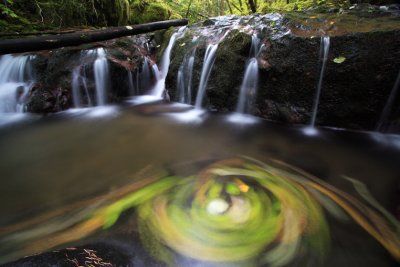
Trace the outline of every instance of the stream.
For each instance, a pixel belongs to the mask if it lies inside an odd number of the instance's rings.
[[[299,262],[303,266],[396,266],[396,257],[399,241],[395,226],[389,222],[398,215],[400,202],[398,162],[400,155],[400,136],[368,132],[355,132],[325,128],[319,130],[317,135],[306,135],[303,127],[289,127],[257,119],[251,124],[232,123],[226,115],[208,114],[195,123],[181,122],[174,116],[189,108],[181,104],[155,103],[135,106],[126,105],[75,109],[41,118],[34,117],[5,125],[0,129],[0,167],[3,179],[0,189],[0,263],[14,261],[24,256],[57,250],[20,260],[3,266],[31,266],[42,263],[69,266],[74,259],[83,263],[87,250],[95,251],[104,264],[95,266],[297,266]],[[260,204],[267,212],[277,200],[284,204],[274,216],[284,221],[269,221],[270,227],[281,226],[290,237],[276,233],[274,238],[264,234],[275,232],[252,223],[270,218],[258,210]],[[239,160],[238,175],[225,174],[218,178],[204,170],[223,160],[228,160],[223,170],[228,172],[231,159]],[[117,217],[108,221],[114,215],[108,214],[103,226],[94,226],[91,217],[118,207]],[[370,194],[379,204],[379,208],[357,191],[357,183],[350,182],[350,178],[367,187]],[[268,186],[256,173],[270,170],[276,180]],[[304,205],[296,200],[302,193],[314,201]],[[248,244],[240,243],[253,235],[264,236],[266,241],[256,239]],[[374,238],[366,230],[368,223],[380,230]],[[314,183],[334,191],[338,198],[318,187],[307,188]],[[214,220],[215,226],[197,225],[207,219]],[[283,181],[294,183],[277,189],[273,185]],[[206,199],[196,203],[196,195],[206,192]],[[249,174],[241,174],[240,168],[248,168]],[[209,180],[197,186],[192,184],[203,179]],[[244,235],[245,229],[251,229],[256,232]],[[381,237],[393,243],[379,242]],[[293,214],[283,212],[291,209],[294,204]],[[172,221],[164,221],[163,216],[169,216]],[[250,161],[259,166],[253,170]],[[271,197],[271,203],[261,199]],[[194,255],[190,246],[198,249]],[[229,252],[233,248],[237,256]],[[355,213],[362,217],[359,222]],[[355,211],[359,204],[363,207]]]

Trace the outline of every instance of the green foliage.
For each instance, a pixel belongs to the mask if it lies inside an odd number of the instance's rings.
[[[131,20],[132,23],[143,23],[170,19],[172,17],[173,13],[172,9],[166,4],[162,2],[152,1],[138,1],[132,5],[131,10],[132,17]],[[179,17],[178,13],[173,15],[176,17]]]
[[[271,0],[266,0],[261,4],[259,8],[260,12],[264,13],[282,11],[305,10],[305,9],[316,8],[320,10],[328,9],[335,7],[342,7],[350,4],[350,0]]]
[[[172,19],[186,18],[191,22],[195,22],[215,16],[226,15],[246,15],[251,14],[249,0],[111,0],[17,0],[0,0],[0,23],[2,31],[21,31],[44,30],[59,28],[80,27],[93,26],[98,27],[124,25]],[[311,8],[319,8],[342,7],[349,4],[351,0],[252,0],[256,5],[257,12],[261,13],[300,10]]]
[[[346,6],[350,4],[350,0],[266,0],[260,5],[259,10],[261,13],[276,12],[284,12],[296,10],[303,10],[312,8],[316,8],[322,10],[327,9],[335,7],[341,7]]]
[[[6,17],[14,18],[18,18],[18,15],[8,6],[14,5],[13,0],[5,0],[4,3],[0,3],[0,10],[2,15]]]

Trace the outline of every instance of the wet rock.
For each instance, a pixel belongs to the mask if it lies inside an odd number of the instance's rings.
[[[141,65],[143,61],[143,56],[147,54],[148,50],[144,48],[144,44],[152,47],[151,43],[147,44],[149,38],[143,36],[139,36],[135,38],[126,37],[104,42],[91,44],[78,47],[64,48],[51,51],[43,51],[38,53],[32,63],[35,74],[36,86],[32,88],[27,101],[27,111],[38,113],[55,112],[69,108],[73,106],[72,95],[72,71],[77,68],[84,74],[88,95],[83,95],[82,106],[95,104],[94,64],[96,57],[96,52],[91,55],[84,55],[96,50],[99,47],[103,47],[105,51],[109,68],[109,74],[111,78],[107,83],[107,103],[111,103],[120,102],[122,98],[127,97],[132,92],[129,92],[129,72],[134,73]],[[62,92],[62,101],[56,99],[60,98],[58,91]]]
[[[70,100],[70,96],[68,90],[64,90],[60,87],[54,88],[41,84],[35,84],[32,88],[29,94],[28,99],[26,106],[28,112],[37,113],[45,113],[56,112],[64,110],[71,105]]]
[[[278,20],[272,19],[259,34],[265,44],[258,58],[259,66],[259,86],[256,100],[252,107],[251,113],[264,118],[287,123],[306,124],[310,122],[321,67],[320,50],[321,36],[330,36],[330,49],[328,54],[316,122],[317,126],[325,126],[365,130],[374,130],[400,69],[400,18],[389,12],[383,12],[378,8],[369,13],[363,6],[362,11],[352,10],[339,13],[331,13],[317,14],[308,12],[289,14],[284,19],[284,25],[280,25]],[[245,66],[249,53],[252,33],[244,27],[240,30],[232,30],[219,45],[214,67],[209,80],[204,102],[209,109],[223,112],[235,110],[240,86],[243,79]],[[177,72],[184,57],[184,50],[178,40],[173,52],[169,75],[166,82],[172,99],[176,100],[175,94]],[[198,44],[193,74],[193,87],[197,90],[206,43]],[[389,123],[395,129],[396,121],[400,121],[400,111],[392,110]],[[400,107],[400,95],[393,106]],[[215,22],[207,27],[217,27]],[[246,24],[252,24],[252,20],[248,20]],[[253,20],[260,18],[255,16]]]
[[[40,254],[23,258],[13,262],[2,265],[4,267],[51,267],[56,266],[71,267],[82,266],[105,267],[123,267],[146,266],[164,267],[166,265],[153,260],[142,251],[140,247],[137,246],[129,247],[133,251],[128,251],[127,245],[114,242],[98,242],[100,243],[89,244],[77,247],[73,246],[55,251]]]

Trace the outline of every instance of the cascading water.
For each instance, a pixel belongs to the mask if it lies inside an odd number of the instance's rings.
[[[33,83],[33,76],[30,64],[30,60],[34,57],[32,56],[21,56],[5,55],[0,58],[0,113],[9,113],[22,112],[23,110],[25,99],[28,92]]]
[[[95,62],[88,65],[80,65],[74,68],[72,72],[72,95],[74,107],[78,108],[86,106],[102,106],[106,104],[107,100],[107,89],[109,81],[109,73],[106,55],[104,48],[98,48],[95,50],[88,50],[81,53],[80,62]],[[95,88],[95,96],[90,94],[88,83],[93,79]],[[86,70],[89,66],[94,68],[93,69],[94,76],[89,76],[86,74]]]
[[[198,89],[195,104],[195,109],[202,109],[202,105],[209,77],[210,77],[211,71],[215,61],[215,54],[217,50],[218,46],[218,42],[217,44],[209,44],[207,48],[205,53],[203,65],[201,73],[200,83]]]
[[[79,66],[75,68],[74,69],[72,73],[72,91],[73,103],[74,107],[79,108],[84,106],[84,104],[83,97],[81,93],[81,89],[83,88],[85,96],[87,100],[87,104],[88,106],[92,106],[92,101],[89,94],[87,86],[86,76],[85,75],[81,75],[81,67]]]
[[[282,16],[272,14],[264,16],[260,16],[253,19],[247,18],[243,19],[236,17],[223,17],[213,18],[211,25],[194,25],[188,29],[188,36],[193,38],[191,43],[181,42],[179,45],[182,49],[187,48],[184,58],[176,74],[177,78],[177,88],[175,96],[175,100],[186,104],[192,104],[193,87],[198,87],[194,103],[194,109],[182,114],[170,114],[174,117],[181,121],[198,123],[205,111],[203,108],[204,100],[208,82],[215,59],[215,54],[219,44],[227,38],[234,36],[239,32],[254,36],[252,39],[252,45],[249,54],[249,58],[242,87],[242,96],[237,105],[237,110],[242,113],[247,112],[247,107],[252,100],[248,97],[256,94],[258,70],[258,63],[257,59],[262,47],[261,37],[267,32],[265,23],[272,25],[269,32],[273,33],[271,38],[277,35],[271,30],[282,24]],[[192,84],[194,76],[193,71],[196,51],[204,47],[207,45],[202,67],[199,83],[198,85]],[[282,35],[286,34],[290,31],[285,31]],[[239,115],[238,112],[233,115]],[[233,32],[232,36],[229,35]]]
[[[192,96],[192,79],[194,62],[195,58],[196,48],[194,48],[191,53],[186,56],[180,67],[178,71],[177,84],[178,95],[179,97],[178,101],[182,103],[191,104]],[[187,56],[190,55],[189,57]]]
[[[80,69],[81,68],[77,67],[73,69],[72,76],[72,91],[73,103],[74,107],[80,107],[82,102],[82,101],[80,93]]]
[[[163,55],[160,65],[159,72],[154,72],[156,75],[156,83],[152,90],[150,94],[156,97],[160,98],[163,96],[165,89],[165,80],[167,76],[170,63],[170,54],[173,47],[177,38],[181,35],[184,28],[185,27],[181,27],[177,32],[173,33],[171,37],[168,45]]]
[[[129,94],[132,95],[136,95],[137,93],[137,87],[135,87],[133,74],[131,73],[133,72],[129,71],[127,72],[128,78],[128,82]]]
[[[150,84],[152,73],[152,68],[150,68],[150,63],[148,58],[146,57],[144,57],[142,68],[142,69],[139,76],[139,80],[140,90],[143,91],[147,90],[150,86],[152,84]]]
[[[317,115],[318,108],[320,97],[321,90],[326,63],[329,51],[330,41],[330,37],[328,36],[324,36],[326,37],[321,37],[320,54],[321,59],[322,57],[322,65],[320,73],[318,82],[317,89],[314,101],[312,115],[310,124],[310,128],[315,128],[315,123]]]
[[[146,92],[150,87],[151,89],[152,82],[154,78],[156,79],[159,77],[160,73],[157,66],[155,64],[151,66],[151,60],[147,57],[145,56],[143,60],[142,66],[140,70],[138,68],[134,76],[131,72],[128,74],[129,78],[129,85],[130,91],[132,96],[136,95],[140,95],[142,92]]]
[[[255,97],[257,89],[258,77],[258,66],[257,59],[255,58],[251,58],[248,63],[245,72],[244,78],[241,86],[240,91],[236,112],[241,114],[248,113],[249,106],[252,99]]]
[[[261,41],[256,35],[252,35],[252,43],[250,51],[250,58],[247,64],[243,81],[240,90],[236,112],[241,114],[248,113],[248,108],[249,110],[250,103],[254,98],[256,94],[257,90],[258,80],[258,62],[257,58],[261,50]]]
[[[107,100],[107,87],[109,79],[109,75],[108,64],[104,48],[98,48],[96,52],[97,52],[97,58],[94,63],[94,73],[96,89],[96,102],[97,106],[101,106],[106,104]]]
[[[378,131],[382,130],[382,127],[386,122],[390,114],[390,112],[392,109],[394,102],[396,98],[398,89],[400,86],[400,70],[399,73],[394,84],[393,88],[391,92],[384,108],[381,114],[380,118],[376,127],[377,132]]]

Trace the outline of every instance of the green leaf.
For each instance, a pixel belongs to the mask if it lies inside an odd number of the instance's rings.
[[[339,64],[343,63],[346,59],[345,57],[341,56],[335,58],[334,57],[333,62]]]

